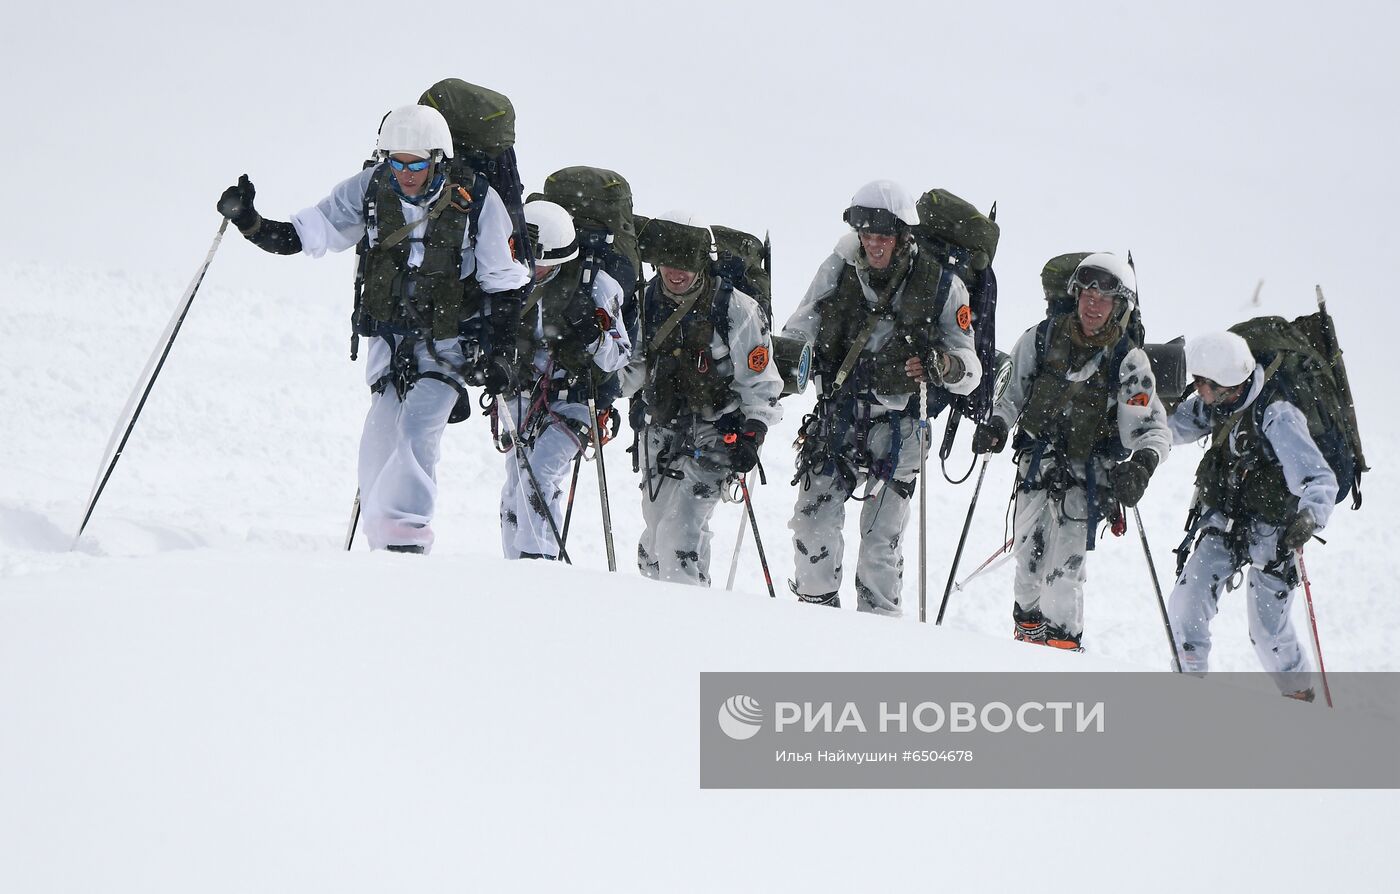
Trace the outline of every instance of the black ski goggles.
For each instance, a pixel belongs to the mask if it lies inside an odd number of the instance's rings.
[[[1079,267],[1074,274],[1074,282],[1082,288],[1094,288],[1105,294],[1115,294],[1122,290],[1122,282],[1117,276],[1105,270],[1093,267]]]
[[[895,214],[887,209],[852,206],[844,212],[843,219],[858,232],[867,232],[877,235],[894,236],[898,234],[903,224]]]

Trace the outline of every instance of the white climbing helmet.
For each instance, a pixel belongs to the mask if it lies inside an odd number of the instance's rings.
[[[895,220],[909,226],[916,226],[919,221],[914,199],[904,187],[894,181],[881,179],[869,182],[856,191],[842,217],[855,231],[867,230],[893,235],[896,229]]]
[[[1089,255],[1079,263],[1067,284],[1067,293],[1077,299],[1082,288],[1094,287],[1105,295],[1122,296],[1132,305],[1137,305],[1137,288],[1135,271],[1126,261],[1111,253],[1102,252]]]
[[[579,249],[575,227],[571,216],[563,207],[550,201],[536,200],[524,205],[525,218],[535,244],[534,261],[537,266],[548,267],[559,266],[579,256]]]
[[[1233,387],[1242,383],[1252,375],[1256,365],[1256,361],[1245,340],[1237,334],[1229,331],[1223,331],[1198,336],[1187,341],[1185,349],[1188,371],[1191,376],[1206,378],[1223,387]]]
[[[395,109],[388,114],[381,125],[376,149],[383,155],[397,154],[409,154],[424,158],[432,158],[436,152],[447,158],[452,158],[452,136],[446,120],[438,110],[423,105],[407,105]]]

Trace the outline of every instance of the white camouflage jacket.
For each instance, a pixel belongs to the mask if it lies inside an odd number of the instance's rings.
[[[1289,491],[1299,499],[1299,510],[1309,509],[1319,529],[1326,527],[1335,506],[1339,483],[1310,434],[1305,413],[1286,399],[1276,399],[1264,409],[1260,427],[1283,472]],[[1212,420],[1209,408],[1194,394],[1175,409],[1170,419],[1171,434],[1176,444],[1190,443],[1212,434]],[[1264,369],[1257,364],[1252,377],[1250,391],[1240,410],[1250,409],[1264,387]],[[1237,455],[1236,443],[1238,432],[1237,428],[1230,436],[1229,449]]]
[[[1158,454],[1159,463],[1167,458],[1172,441],[1165,410],[1155,391],[1155,380],[1148,357],[1142,349],[1134,347],[1127,351],[1119,367],[1117,396],[1106,399],[1116,404],[1118,433],[1123,447],[1128,451],[1151,450]],[[993,408],[993,414],[1004,422],[1009,431],[1019,418],[1027,400],[1038,365],[1035,346],[1038,324],[1026,331],[1017,341],[1011,356],[1011,375],[1005,391]],[[1110,348],[1096,354],[1084,367],[1070,374],[1070,380],[1084,380],[1095,374]]]
[[[860,243],[857,233],[848,232],[839,239],[831,256],[820,266],[799,306],[783,327],[782,335],[811,343],[816,341],[820,326],[819,303],[836,289],[841,276],[847,267],[856,269]],[[940,349],[961,361],[965,373],[960,381],[945,383],[946,389],[953,394],[964,395],[971,393],[981,379],[982,369],[975,350],[973,329],[964,330],[958,324],[958,309],[968,306],[969,298],[966,286],[958,276],[952,275],[950,293],[938,322]],[[919,387],[912,377],[910,390],[901,394],[876,394],[877,404],[872,405],[872,415],[878,416],[889,410],[902,410]],[[875,326],[862,354],[881,355],[894,330],[894,321],[882,320]],[[902,285],[896,293],[893,304],[897,308],[900,304],[906,288]],[[903,365],[907,356],[883,359]],[[867,299],[874,303],[867,289]]]
[[[729,336],[727,344],[717,330],[710,339],[711,354],[719,376],[733,376],[730,388],[733,398],[721,408],[704,414],[703,421],[712,422],[737,409],[745,418],[762,422],[770,429],[781,420],[783,411],[779,403],[784,381],[774,361],[770,333],[759,305],[753,298],[735,288],[729,303]],[[646,385],[648,344],[639,343],[628,365],[619,375],[623,395],[632,398]],[[670,299],[658,281],[655,287],[662,296],[663,305]]]
[[[592,356],[595,364],[603,373],[610,373],[623,369],[630,360],[632,350],[631,343],[622,321],[623,290],[619,284],[604,271],[599,270],[595,276],[592,287],[592,296],[596,307],[604,311],[611,321],[610,326],[602,331],[598,340],[584,350]],[[534,313],[534,335],[537,343],[542,343],[544,337],[543,324],[543,307],[537,306]],[[537,373],[543,373],[549,360],[548,352],[542,346],[537,349],[532,361]],[[560,369],[555,371],[553,378],[558,379],[566,377],[567,371]]]

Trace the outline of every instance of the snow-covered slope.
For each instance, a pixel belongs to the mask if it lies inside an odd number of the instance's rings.
[[[12,347],[13,374],[0,385],[0,409],[21,423],[0,444],[0,569],[5,575],[82,566],[100,556],[142,555],[193,547],[308,552],[335,551],[343,537],[354,493],[354,456],[366,398],[361,367],[348,362],[343,270],[328,262],[323,289],[299,293],[254,293],[231,288],[217,258],[76,554],[67,552],[114,421],[185,283],[177,280],[60,271],[25,265],[0,265],[0,276],[30,298],[17,308],[12,321],[25,336]],[[1385,632],[1400,625],[1400,608],[1386,584],[1386,549],[1395,501],[1394,480],[1382,463],[1366,483],[1366,512],[1337,511],[1326,545],[1308,549],[1327,666],[1339,670],[1394,670],[1400,666]],[[1164,670],[1168,657],[1155,596],[1135,530],[1102,542],[1090,559],[1085,642],[1095,654]],[[440,471],[441,501],[435,556],[498,556],[496,508],[504,461],[493,449],[481,416],[448,429]],[[786,400],[787,417],[769,438],[765,453],[769,484],[753,492],[765,548],[779,590],[792,571],[793,551],[786,525],[798,492],[791,486],[793,434],[812,396]],[[1168,589],[1199,448],[1185,445],[1159,471],[1141,508],[1159,573]],[[930,614],[936,612],[973,486],[947,484],[930,466],[929,568]],[[1385,350],[1344,303],[1336,311],[1362,405],[1362,429],[1374,457],[1389,440],[1391,419],[1365,410],[1382,404],[1372,367]],[[1006,564],[952,595],[946,624],[1001,639],[1009,628],[1011,566]],[[1012,483],[1011,463],[1002,455],[990,466],[959,577],[973,569],[1003,541],[1003,516]],[[615,536],[623,574],[636,574],[632,559],[640,527],[638,476],[630,471],[626,435],[608,449]],[[594,474],[581,475],[570,552],[581,567],[605,568]],[[1215,666],[1223,671],[1257,668],[1246,634],[1242,600],[1226,599],[1216,626]],[[722,505],[715,516],[715,575],[724,581],[741,517],[739,505]],[[755,593],[764,589],[751,538],[747,534],[736,588]],[[917,580],[911,539],[905,591],[907,623],[917,619]],[[951,463],[955,478],[972,462],[964,429]],[[220,251],[229,255],[255,250],[235,236]],[[849,550],[858,540],[854,511],[846,528]]]
[[[1276,851],[1279,827],[1258,817],[1303,815],[1288,862],[1289,885],[1372,891],[1397,814],[1392,792],[1043,792],[701,791],[698,785],[697,673],[707,670],[1115,669],[1114,664],[985,637],[779,603],[753,594],[710,593],[591,570],[512,565],[496,558],[294,551],[258,546],[201,548],[89,560],[80,567],[8,578],[0,615],[0,889],[19,892],[456,891],[819,891],[923,888],[933,879],[948,890],[1007,890],[1061,860],[1068,868],[1037,886],[1053,890],[1177,890],[1185,867],[1215,890],[1255,889],[1259,867],[1238,855]],[[1195,852],[1204,820],[1230,829],[1229,840]],[[1263,696],[1260,708],[1324,711]]]
[[[68,550],[111,424],[184,282],[7,264],[0,277],[31,298],[17,309],[12,375],[0,384],[0,412],[18,422],[0,442],[0,886],[13,891],[464,890],[821,890],[906,885],[936,877],[957,889],[1024,884],[1024,838],[1072,822],[1073,842],[1053,847],[1093,889],[1129,879],[1138,890],[1171,887],[1147,847],[1184,848],[1204,815],[1234,830],[1231,847],[1250,852],[1276,847],[1276,830],[1243,820],[1301,807],[1298,796],[1274,793],[700,792],[695,692],[701,670],[1012,670],[1164,668],[1164,641],[1137,544],[1106,542],[1091,566],[1088,655],[1059,654],[1008,641],[1009,569],[999,570],[955,597],[947,630],[886,620],[766,598],[749,543],[736,594],[648,583],[628,561],[638,532],[637,490],[623,453],[609,448],[622,574],[605,573],[591,475],[581,481],[575,569],[499,560],[494,507],[502,469],[479,417],[450,430],[445,447],[439,546],[429,559],[341,551],[364,388],[345,357],[343,283],[332,267],[322,293],[250,294],[220,281],[218,259],[79,548]],[[1344,519],[1312,565],[1331,668],[1395,669],[1386,634],[1397,613],[1382,581],[1383,528],[1394,516],[1385,476],[1369,493],[1369,527]],[[1346,878],[1357,891],[1376,881],[1366,868],[1400,815],[1388,792],[1310,795],[1308,848],[1293,858],[1299,881]],[[770,485],[756,498],[770,561],[780,579],[793,559],[784,524],[792,503],[786,449],[800,406],[769,442]],[[1164,568],[1194,461],[1169,461],[1143,510]],[[930,582],[936,600],[971,488],[934,485]],[[976,562],[998,541],[1009,463],[994,464],[968,554]],[[1221,665],[1253,668],[1238,606],[1227,606],[1217,625]],[[1254,872],[1230,853],[1215,848],[1192,858],[1191,870],[1223,884],[1250,885]],[[739,514],[722,507],[715,564],[725,567]]]

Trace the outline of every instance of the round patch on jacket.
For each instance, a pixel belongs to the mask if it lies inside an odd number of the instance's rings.
[[[762,372],[767,368],[769,361],[769,351],[767,347],[762,346],[758,346],[750,352],[747,359],[747,363],[750,369],[755,372]]]
[[[1141,392],[1132,396],[1128,399],[1127,404],[1131,406],[1142,407],[1148,406],[1150,402],[1150,396],[1145,392]]]
[[[958,308],[956,314],[957,325],[964,331],[969,331],[971,327],[971,312],[969,307],[965,305]]]

